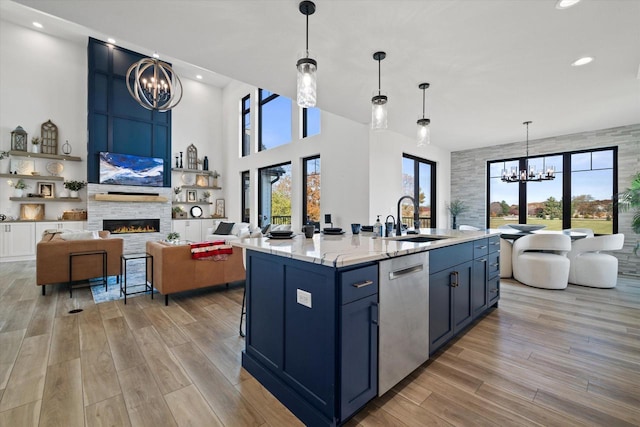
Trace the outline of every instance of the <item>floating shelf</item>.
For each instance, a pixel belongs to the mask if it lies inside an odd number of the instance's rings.
[[[33,175],[6,174],[0,174],[0,178],[4,178],[27,179],[36,179],[48,181],[64,181],[64,177],[60,176]]]
[[[167,202],[168,200],[165,196],[145,195],[134,195],[112,194],[95,194],[94,198],[97,201],[124,202]]]
[[[188,185],[182,185],[181,188],[186,189],[199,189],[206,190],[204,189],[218,190],[222,190],[222,188],[221,187],[213,186],[206,186]]]
[[[214,171],[209,171],[194,169],[173,168],[172,168],[171,171],[174,172],[183,172],[200,174],[205,175],[212,175]]]
[[[22,201],[35,203],[50,202],[80,202],[83,200],[80,198],[69,198],[71,197],[63,198],[57,198],[59,197],[54,198],[34,197],[10,197],[9,199],[12,201]]]
[[[51,154],[35,153],[24,151],[12,150],[8,152],[10,156],[27,157],[40,158],[61,160],[70,161],[81,161],[81,158],[76,156],[59,155]]]
[[[199,205],[206,204],[211,205],[214,203],[210,202],[175,202],[175,201],[171,203],[174,205]]]

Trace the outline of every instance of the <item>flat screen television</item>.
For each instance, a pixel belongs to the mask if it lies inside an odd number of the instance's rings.
[[[163,158],[156,158],[106,152],[99,152],[99,184],[105,184],[162,187],[164,182],[163,178],[164,164]]]

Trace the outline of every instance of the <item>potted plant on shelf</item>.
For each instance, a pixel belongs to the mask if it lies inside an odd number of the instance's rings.
[[[39,153],[39,145],[41,141],[41,138],[37,137],[33,137],[31,141],[32,143],[32,152],[35,153]]]
[[[202,195],[202,201],[208,203],[210,202],[211,193],[208,191],[204,191]]]
[[[77,198],[78,196],[78,192],[88,184],[84,181],[80,181],[73,180],[64,182],[64,187],[70,191],[70,197],[73,198]]]
[[[175,218],[186,218],[186,212],[179,206],[177,206],[172,208],[172,217]]]
[[[182,188],[178,186],[173,188],[173,191],[175,195],[174,197],[174,201],[179,202],[181,201],[180,193],[182,192]]]
[[[449,202],[451,203],[446,203],[446,207],[452,216],[452,228],[457,230],[457,216],[464,212],[468,210],[468,208],[462,200],[456,199]]]
[[[175,243],[180,237],[179,233],[175,232],[170,232],[169,234],[168,232],[167,239],[166,237],[167,242]]]
[[[14,197],[23,197],[24,190],[29,187],[28,186],[24,181],[23,179],[19,179],[18,181],[14,182],[11,180],[7,181],[9,185],[14,188]]]

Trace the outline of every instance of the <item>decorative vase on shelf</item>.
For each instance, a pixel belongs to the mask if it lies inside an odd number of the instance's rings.
[[[78,198],[79,196],[79,195],[78,191],[75,191],[71,190],[70,193],[70,197],[73,198]]]
[[[24,191],[25,190],[21,189],[14,188],[13,195],[14,193],[14,197],[23,197]]]
[[[32,145],[32,153],[39,153],[39,145]]]
[[[65,188],[64,188],[59,192],[58,197],[62,198],[66,198],[70,197],[69,192],[69,190]]]

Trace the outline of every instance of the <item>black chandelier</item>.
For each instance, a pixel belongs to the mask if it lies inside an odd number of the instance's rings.
[[[503,169],[501,181],[510,183],[517,182],[525,183],[528,182],[534,182],[552,180],[555,178],[555,166],[550,166],[545,169],[547,170],[536,172],[534,165],[529,165],[529,150],[528,146],[529,134],[529,125],[533,121],[526,121],[522,123],[526,126],[526,155],[524,168],[519,170],[516,167],[512,167],[510,171]]]

